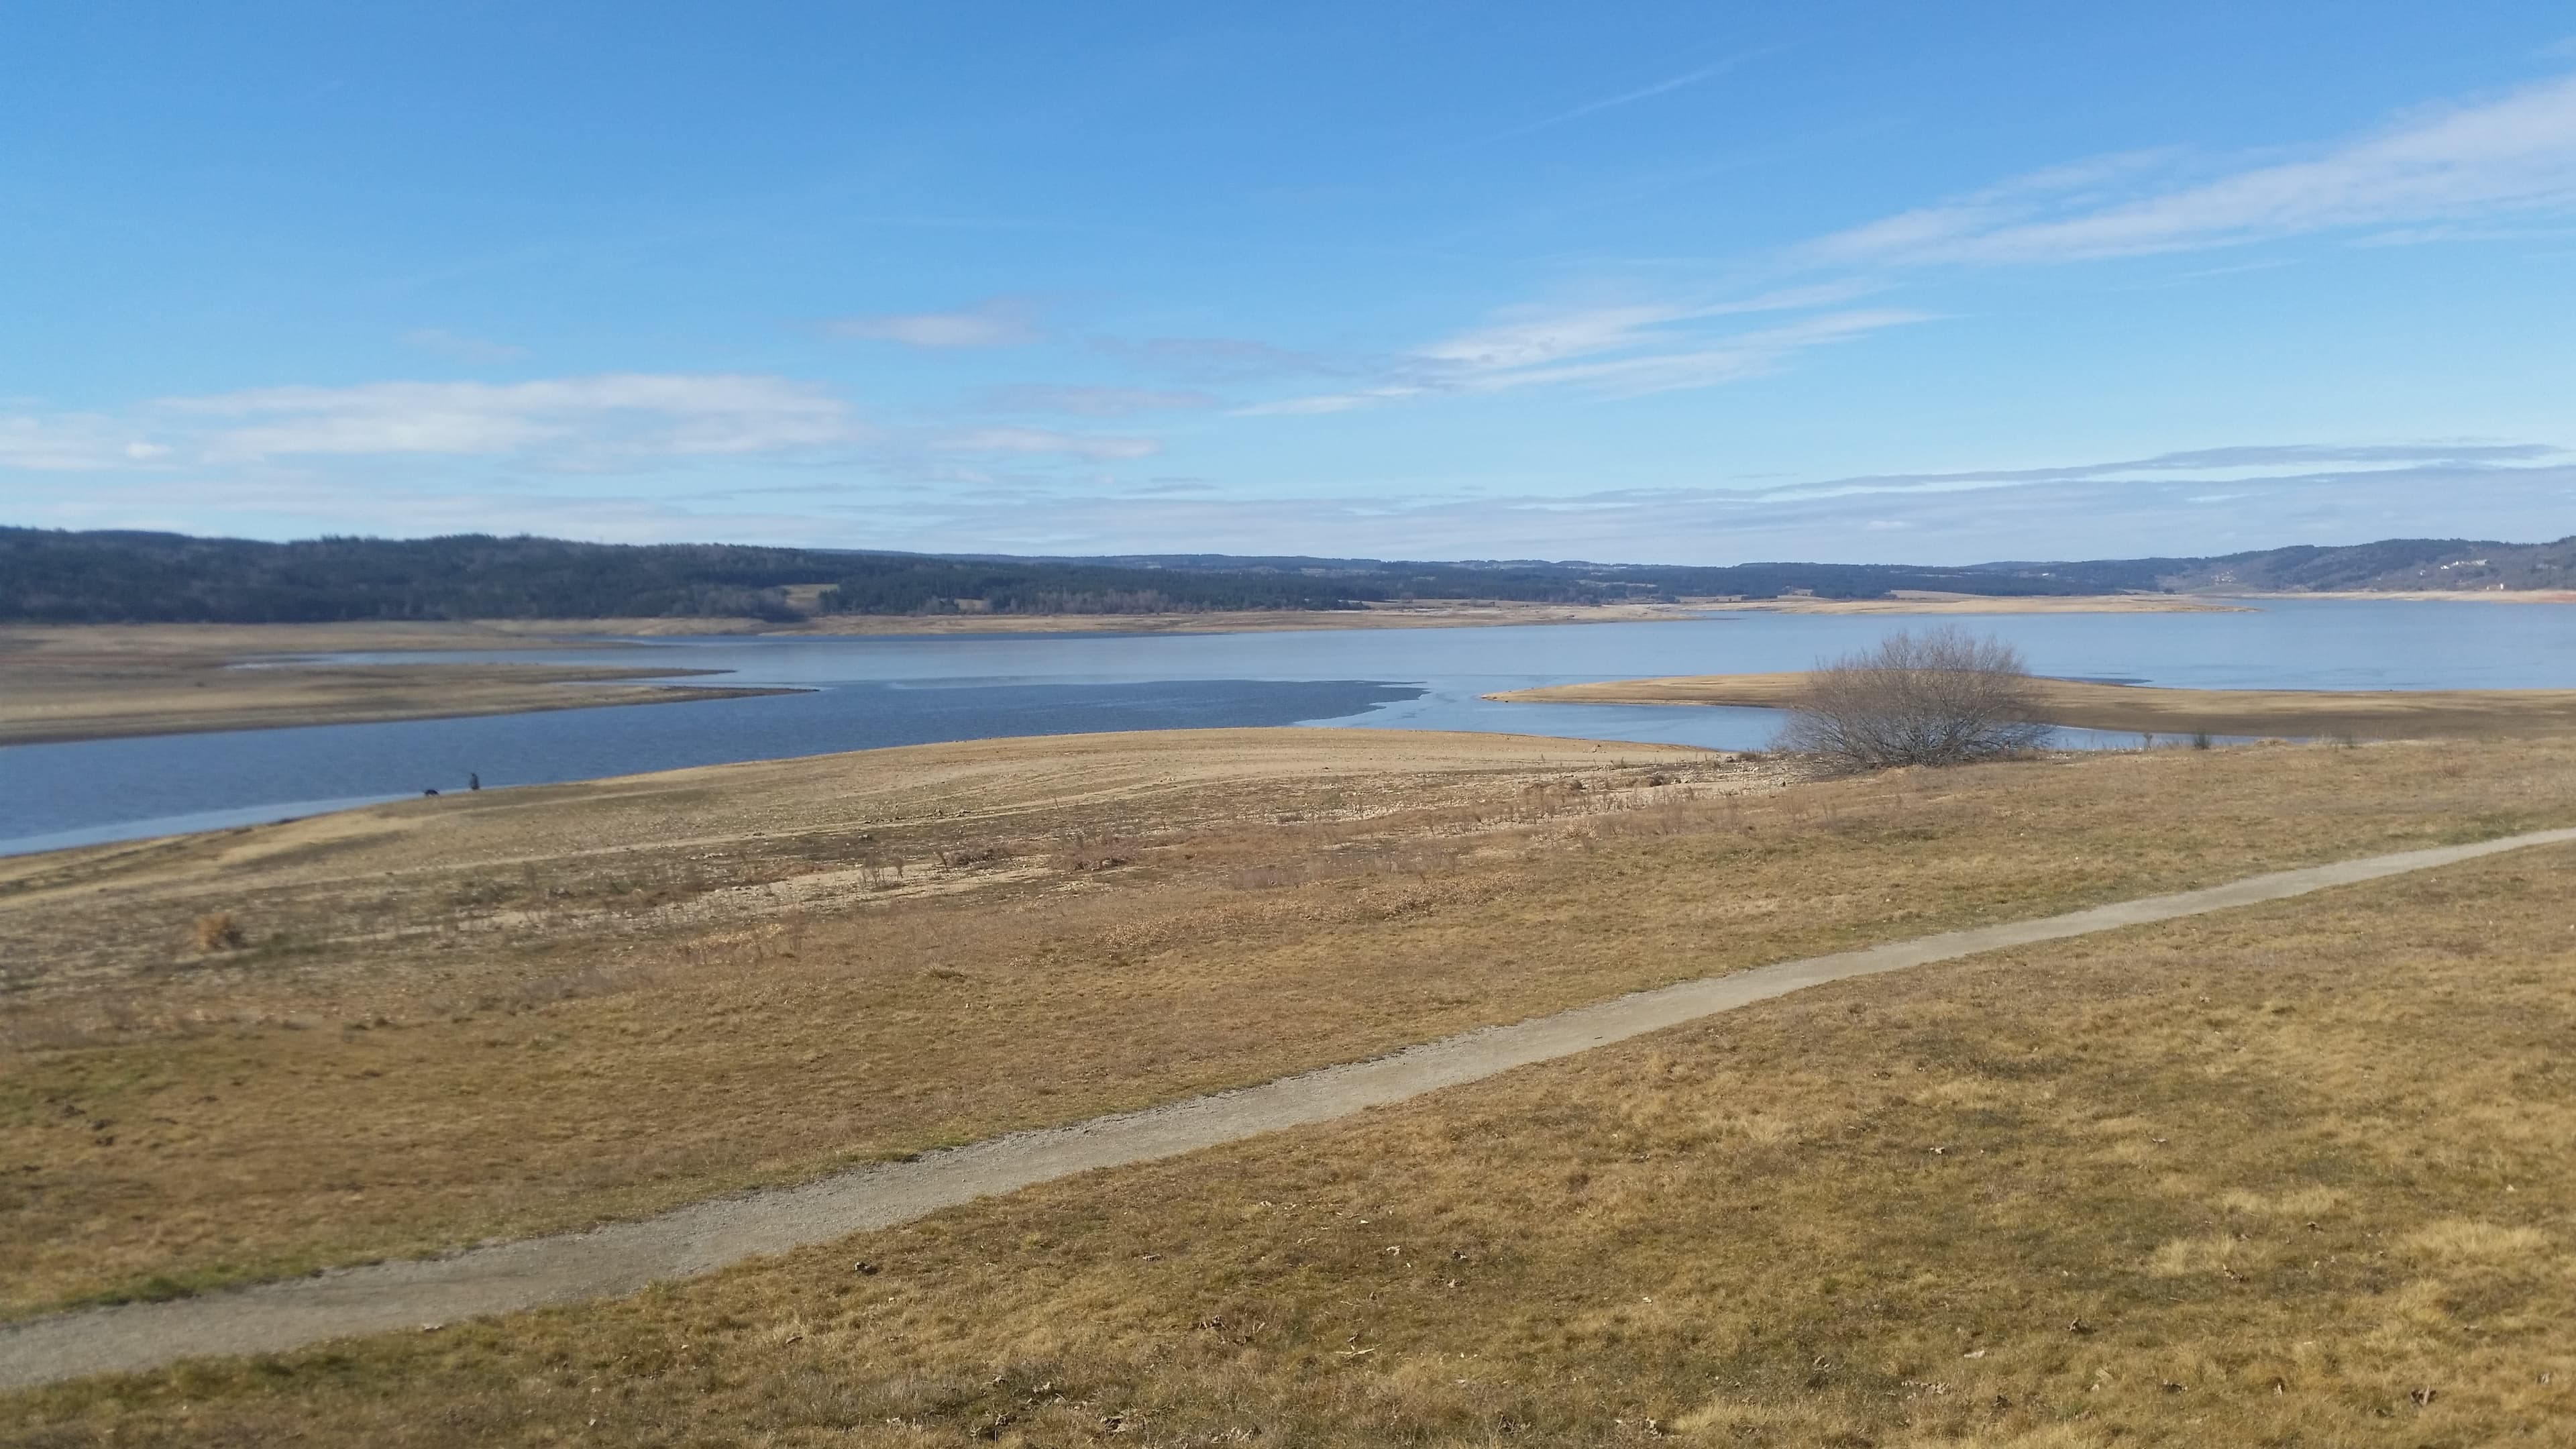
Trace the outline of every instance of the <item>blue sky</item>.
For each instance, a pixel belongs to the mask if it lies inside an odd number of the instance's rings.
[[[0,523],[284,536],[466,532],[1011,552],[1201,551],[1722,562],[1791,558],[1932,562],[2185,553],[2423,534],[2552,539],[2576,527],[2576,15],[2558,4],[1722,5],[143,4],[34,2],[0,16]]]

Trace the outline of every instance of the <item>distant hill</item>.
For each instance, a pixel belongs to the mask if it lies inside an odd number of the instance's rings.
[[[2298,546],[2213,557],[2054,562],[2007,562],[1981,566],[2020,580],[2034,575],[2079,582],[2087,593],[2138,590],[2197,593],[2251,593],[2530,590],[2576,588],[2576,536],[2538,545],[2459,539],[2394,539],[2341,547]]]
[[[2576,537],[2540,545],[2462,540],[2391,540],[2340,548],[2295,547],[2203,561],[2172,576],[2172,586],[2185,590],[2252,589],[2266,592],[2541,589],[2576,588]]]
[[[1783,563],[1707,567],[1523,560],[1454,563],[1284,556],[1142,555],[1095,558],[1018,558],[707,545],[626,546],[475,534],[418,540],[331,538],[285,543],[126,531],[73,532],[0,527],[0,620],[19,622],[301,622],[491,618],[752,617],[784,622],[820,613],[918,615],[965,612],[1032,614],[1354,609],[1382,601],[1459,598],[1565,603],[1811,594],[1866,599],[1906,590],[1998,595],[2576,587],[2576,538],[2534,545],[2464,540],[2393,540],[2341,548],[2296,547],[2216,557],[1997,563],[1965,567]]]

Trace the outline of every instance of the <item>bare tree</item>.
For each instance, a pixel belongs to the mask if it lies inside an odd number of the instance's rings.
[[[1841,769],[1866,770],[1916,764],[1946,765],[2024,753],[2043,742],[2051,730],[2038,720],[2038,701],[2020,652],[1997,638],[1975,638],[1955,628],[1941,627],[1918,636],[1904,631],[1885,638],[1876,648],[1821,664],[1813,671],[1777,743],[1781,749],[1818,757]]]

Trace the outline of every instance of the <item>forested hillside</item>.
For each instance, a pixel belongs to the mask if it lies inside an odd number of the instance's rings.
[[[1168,573],[1143,569],[1044,564],[1010,565],[909,556],[713,545],[626,546],[470,535],[421,540],[330,538],[284,544],[133,532],[70,533],[0,528],[0,618],[42,622],[173,621],[245,622],[723,616],[788,621],[815,610],[896,614],[949,612],[965,606],[1029,613],[1357,607],[1349,588],[1297,575]]]
[[[1025,614],[1350,609],[1385,601],[1456,598],[1559,603],[1770,597],[1803,592],[1831,598],[1873,598],[1904,590],[1997,595],[2061,595],[2132,591],[2233,592],[2567,587],[2576,577],[2576,538],[2536,546],[2464,540],[2393,540],[2341,548],[2297,547],[2219,557],[2000,563],[1966,567],[1785,563],[1708,567],[1532,561],[1462,563],[1209,555],[1037,558],[951,556],[713,545],[608,545],[526,537],[467,535],[418,540],[331,538],[284,543],[139,532],[77,532],[0,528],[0,619],[23,622],[299,622],[494,618],[749,617],[785,622],[820,613],[915,615],[966,612]]]
[[[0,529],[0,619],[29,622],[230,622],[726,616],[786,621],[817,613],[919,615],[964,612],[1019,614],[1351,609],[1382,601],[1444,597],[1570,603],[1809,592],[1831,597],[1876,597],[1898,588],[2005,594],[2072,592],[2074,584],[2024,572],[1850,565],[1760,564],[1723,568],[1524,562],[1477,564],[1207,556],[1068,559],[961,557],[706,545],[631,546],[469,535],[420,540],[337,538],[281,543],[150,533]]]

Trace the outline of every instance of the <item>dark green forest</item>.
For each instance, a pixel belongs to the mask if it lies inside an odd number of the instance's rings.
[[[495,618],[747,617],[783,623],[819,613],[922,615],[975,611],[1017,615],[1352,609],[1383,601],[1453,599],[1585,603],[1713,597],[1768,598],[1802,591],[1829,598],[1875,598],[1903,589],[1994,595],[2060,595],[2174,588],[2406,588],[2558,585],[2571,561],[2570,544],[2516,545],[2457,540],[2392,540],[2343,548],[2302,547],[2216,557],[1986,564],[1971,567],[1782,563],[1710,567],[1530,561],[1458,563],[1209,555],[1037,558],[953,556],[719,545],[610,545],[539,538],[465,535],[413,540],[329,538],[283,543],[147,532],[0,528],[0,619],[15,622],[318,622]]]
[[[781,623],[820,611],[905,614],[955,612],[959,599],[986,601],[995,611],[1023,613],[1358,607],[1349,588],[1296,575],[1003,563],[722,545],[628,546],[472,535],[416,540],[328,538],[284,544],[155,533],[0,529],[0,618],[28,622],[302,622],[495,618],[754,617]],[[806,609],[791,602],[791,588],[810,598]]]

